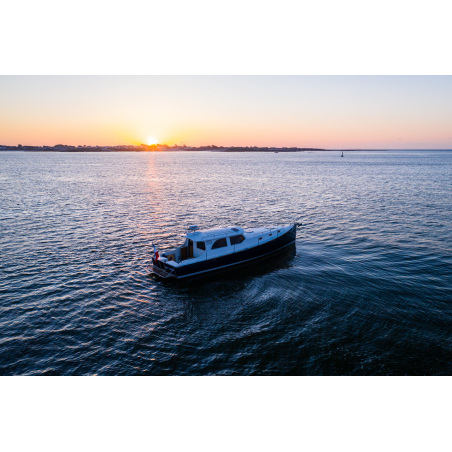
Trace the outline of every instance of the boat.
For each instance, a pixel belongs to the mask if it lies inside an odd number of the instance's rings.
[[[174,249],[160,253],[154,248],[151,272],[163,278],[172,278],[181,279],[222,269],[249,262],[269,255],[295,244],[297,226],[302,226],[298,223],[286,225],[269,227],[249,228],[245,229],[236,226],[214,229],[198,230],[197,225],[189,226],[188,231],[183,235],[184,241],[182,245]]]

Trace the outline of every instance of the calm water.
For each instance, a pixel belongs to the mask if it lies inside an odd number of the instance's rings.
[[[261,374],[331,375],[336,374],[452,374],[452,152],[396,152],[338,153],[250,154],[194,152],[178,153],[0,153],[0,375]],[[181,242],[180,234],[188,223],[206,227],[230,225],[258,226],[302,221],[295,247],[274,258],[240,269],[184,283],[163,281],[147,274],[153,240],[163,250]]]

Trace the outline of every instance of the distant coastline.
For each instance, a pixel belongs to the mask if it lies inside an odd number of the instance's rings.
[[[149,145],[142,144],[138,145],[99,146],[75,146],[58,144],[54,146],[34,146],[22,145],[12,146],[0,145],[0,151],[12,151],[69,152],[163,152],[186,151],[200,151],[223,152],[271,152],[275,153],[316,151],[335,152],[374,151],[386,151],[386,149],[334,149],[312,148],[286,147],[256,147],[219,146],[211,145],[207,146],[191,147],[187,146]]]

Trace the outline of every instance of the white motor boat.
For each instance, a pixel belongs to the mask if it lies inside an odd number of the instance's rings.
[[[164,278],[173,278],[180,279],[221,269],[244,263],[267,256],[282,249],[294,244],[296,236],[296,228],[301,225],[296,223],[288,225],[244,229],[237,226],[216,229],[198,230],[198,226],[190,226],[188,232],[184,235],[185,241],[181,246],[169,251],[155,254],[152,260],[152,272]]]

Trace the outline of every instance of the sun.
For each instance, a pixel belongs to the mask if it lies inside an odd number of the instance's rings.
[[[154,138],[149,138],[147,142],[149,146],[150,145],[158,144],[158,140]]]

